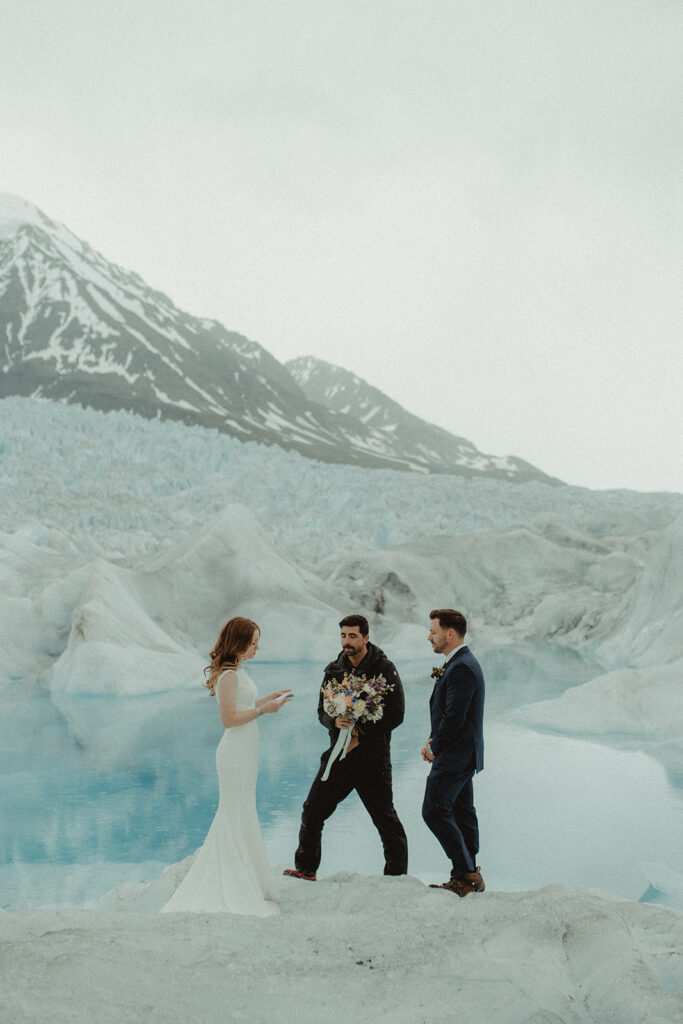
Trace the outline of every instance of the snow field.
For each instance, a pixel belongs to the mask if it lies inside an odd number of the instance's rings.
[[[161,915],[133,910],[135,899],[121,897],[118,911],[32,911],[0,914],[0,934],[4,940],[2,1014],[14,1024],[48,1020],[53,1024],[99,1023],[222,1024],[229,1022],[320,1024],[321,1020],[353,1019],[381,1024],[451,1024],[455,1019],[474,1024],[673,1024],[681,1019],[683,913],[617,900],[596,893],[556,886],[529,893],[487,893],[461,900],[442,890],[431,890],[412,877],[392,879],[341,873],[313,884],[282,879],[281,917],[264,921],[227,915]]]

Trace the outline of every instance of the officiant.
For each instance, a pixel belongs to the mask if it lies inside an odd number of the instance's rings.
[[[391,753],[391,732],[403,722],[405,706],[403,689],[397,670],[381,649],[370,641],[368,620],[364,615],[352,614],[339,621],[342,649],[337,658],[326,666],[318,703],[318,719],[329,732],[330,746],[322,755],[319,769],[304,803],[294,868],[285,870],[284,874],[314,882],[321,859],[321,842],[324,823],[352,790],[356,791],[379,833],[383,846],[385,860],[384,875],[406,874],[408,860],[406,835],[393,804]],[[333,718],[326,712],[324,694],[329,687],[341,682],[345,675],[365,676],[368,681],[382,677],[386,682],[382,716],[376,721],[363,721],[357,724],[351,715],[340,714]],[[341,729],[354,730],[342,756],[335,756]],[[334,759],[326,773],[329,759]]]

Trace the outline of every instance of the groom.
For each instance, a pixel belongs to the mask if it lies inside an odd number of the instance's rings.
[[[330,748],[322,754],[320,767],[303,806],[298,847],[295,854],[295,869],[285,869],[283,874],[314,881],[321,858],[321,841],[324,824],[339,804],[355,789],[379,833],[383,844],[386,875],[401,875],[407,872],[407,841],[405,832],[393,805],[392,776],[390,753],[391,731],[402,723],[404,716],[404,696],[401,682],[395,667],[380,648],[370,642],[368,621],[363,615],[349,615],[340,621],[342,651],[325,669],[318,705],[318,718],[330,734]],[[333,719],[324,710],[323,691],[330,679],[342,679],[345,673],[372,677],[382,675],[390,687],[386,695],[383,716],[376,722],[365,722],[350,743],[345,758],[334,761],[327,779],[323,781],[327,763],[341,730],[354,726],[353,719],[339,716]]]
[[[431,674],[436,679],[430,702],[431,736],[422,750],[423,759],[432,765],[427,781],[422,811],[424,821],[437,838],[452,864],[450,880],[439,886],[463,897],[472,892],[483,892],[485,887],[476,859],[479,848],[478,822],[473,800],[473,775],[483,769],[483,737],[484,677],[479,663],[464,642],[467,624],[461,612],[451,609],[438,609],[430,612],[431,625],[429,639],[435,653],[446,655],[445,666],[435,668]]]

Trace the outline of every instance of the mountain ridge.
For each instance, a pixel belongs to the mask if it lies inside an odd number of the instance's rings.
[[[452,461],[475,470],[479,467],[492,466],[504,472],[510,470],[535,473],[534,467],[515,457],[484,455],[468,440],[430,423],[409,412],[379,389],[350,371],[310,355],[287,361],[285,365],[301,388],[310,399],[342,414],[353,412],[366,425],[399,441],[406,450],[416,450],[429,453],[434,462],[448,465]]]
[[[23,395],[79,404],[104,411],[123,409],[151,418],[167,418],[218,429],[237,438],[281,446],[319,460],[425,472],[559,483],[520,459],[484,455],[469,442],[416,418],[369,384],[339,368],[347,393],[345,405],[327,394],[320,381],[321,370],[332,365],[318,361],[315,387],[310,374],[302,387],[298,366],[285,366],[257,343],[213,320],[196,317],[177,308],[169,297],[147,286],[141,276],[111,263],[91,246],[21,198],[0,193],[0,397]],[[366,404],[372,399],[377,410],[368,417]]]

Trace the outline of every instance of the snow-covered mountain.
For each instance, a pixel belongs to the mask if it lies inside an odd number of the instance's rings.
[[[454,435],[413,415],[378,389],[349,371],[311,356],[290,360],[285,365],[309,399],[342,415],[352,415],[361,420],[365,427],[382,436],[416,462],[427,460],[432,471],[451,472],[467,471],[492,476],[506,475],[518,480],[538,477],[538,471],[528,463],[514,457],[500,457],[482,454],[469,440]]]
[[[341,370],[308,360],[295,362],[291,372],[258,344],[212,320],[195,317],[176,308],[169,298],[147,286],[138,275],[112,264],[68,230],[19,197],[0,195],[0,397],[23,395],[79,404],[101,410],[124,409],[149,418],[171,419],[215,428],[242,440],[255,440],[295,450],[319,460],[431,472],[520,480],[551,479],[520,459],[484,455],[468,442],[421,421],[364,382]]]

